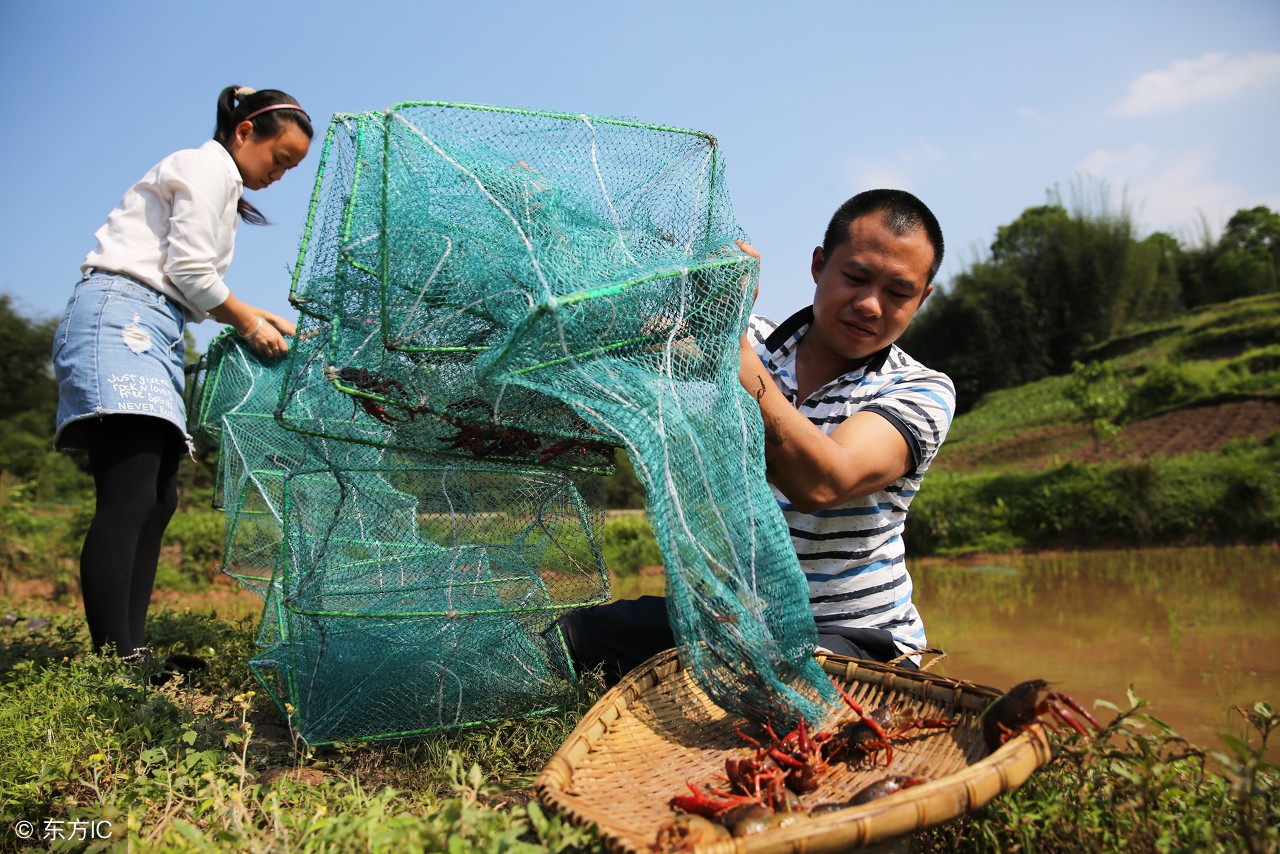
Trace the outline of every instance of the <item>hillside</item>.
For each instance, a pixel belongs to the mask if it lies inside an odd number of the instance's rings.
[[[1077,365],[1075,372],[988,394],[971,411],[959,416],[913,507],[907,542],[915,554],[1046,547],[1060,548],[1264,540],[1280,536],[1280,293],[1209,306],[1157,323],[1132,327],[1088,349],[1089,363]]]
[[[1131,327],[1118,336],[1089,349],[1090,359],[1109,363],[1114,375],[1114,391],[1122,400],[1114,420],[1120,432],[1095,445],[1089,420],[1069,397],[1072,376],[1057,376],[988,394],[972,410],[958,417],[932,471],[977,472],[1035,470],[1070,461],[1095,462],[1217,451],[1233,441],[1250,437],[1263,443],[1280,429],[1280,293],[1209,306],[1156,324]]]

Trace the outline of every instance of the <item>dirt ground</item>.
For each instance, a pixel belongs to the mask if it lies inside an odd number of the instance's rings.
[[[1218,450],[1233,440],[1249,437],[1264,441],[1280,430],[1280,402],[1268,399],[1252,399],[1178,410],[1126,425],[1119,435],[1106,440],[1100,448],[1095,448],[1087,424],[1074,424],[1029,431],[1009,441],[972,451],[956,449],[954,457],[948,457],[945,447],[939,468],[961,469],[1011,465],[1041,468],[1069,461],[1088,463],[1103,461],[1134,460],[1156,455],[1171,456]]]
[[[187,610],[214,613],[222,617],[233,620],[248,616],[256,616],[262,611],[262,600],[245,590],[231,578],[219,575],[213,584],[201,591],[187,591],[164,589],[154,589],[151,599],[151,613],[163,608],[175,611]],[[15,606],[33,600],[40,602],[41,610],[58,613],[68,610],[83,612],[83,602],[76,584],[66,595],[59,596],[54,581],[36,579],[10,582],[4,596]]]
[[[1250,436],[1262,442],[1280,429],[1280,401],[1256,399],[1224,403],[1209,407],[1182,409],[1126,425],[1115,448],[1111,452],[1114,458],[1141,458],[1153,455],[1176,456],[1192,452],[1217,450],[1232,440]],[[1093,454],[1092,446],[1086,452]]]

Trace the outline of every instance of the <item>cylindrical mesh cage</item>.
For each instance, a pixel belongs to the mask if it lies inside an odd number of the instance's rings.
[[[731,213],[717,141],[707,134],[610,118],[426,102],[403,104],[382,113],[338,114],[328,131],[290,296],[303,315],[287,359],[264,364],[232,336],[217,340],[196,379],[195,423],[222,444],[221,485],[228,516],[227,571],[267,598],[254,670],[308,741],[401,735],[539,709],[571,670],[555,620],[567,610],[608,600],[608,579],[598,544],[603,517],[600,477],[612,471],[615,448],[626,446],[648,495],[649,518],[663,553],[670,615],[682,655],[695,679],[721,706],[781,725],[800,713],[815,720],[834,693],[812,660],[816,633],[787,528],[765,480],[760,412],[736,379],[740,348],[759,268],[734,242],[746,237]]]

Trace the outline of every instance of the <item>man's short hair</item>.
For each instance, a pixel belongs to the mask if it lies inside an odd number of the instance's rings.
[[[935,252],[926,283],[931,283],[941,265],[944,252],[944,240],[939,223],[927,206],[911,193],[894,189],[875,189],[860,193],[844,202],[834,213],[825,232],[823,243],[824,256],[829,258],[836,248],[849,238],[849,228],[855,220],[874,213],[882,213],[886,227],[896,235],[903,236],[922,228]]]

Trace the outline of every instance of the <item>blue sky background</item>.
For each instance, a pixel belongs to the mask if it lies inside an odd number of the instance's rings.
[[[1114,202],[1124,191],[1144,232],[1167,229],[1190,239],[1202,214],[1215,234],[1239,207],[1280,204],[1280,3],[1270,0],[1230,2],[1030,3],[536,3],[332,2],[104,3],[10,0],[0,6],[0,180],[8,199],[0,209],[1,286],[30,314],[60,314],[97,228],[128,186],[172,150],[197,146],[211,135],[217,92],[230,83],[289,90],[322,126],[334,112],[381,108],[409,99],[448,100],[615,115],[709,131],[722,142],[736,214],[765,258],[758,311],[780,318],[810,302],[808,261],[833,209],[849,195],[876,185],[915,191],[939,216],[951,251],[939,279],[945,282],[991,243],[996,229],[1059,185],[1069,201],[1072,182],[1085,172],[1110,183]],[[315,152],[282,183],[249,197],[278,224],[264,229],[242,227],[228,281],[237,296],[281,313],[289,312],[286,295],[319,153]],[[194,328],[202,345],[218,330],[211,321]]]

